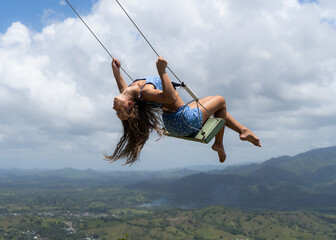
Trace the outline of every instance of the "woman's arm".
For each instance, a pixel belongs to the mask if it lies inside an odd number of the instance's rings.
[[[176,101],[177,97],[177,93],[174,88],[167,73],[166,72],[167,62],[161,55],[156,62],[158,72],[161,79],[162,85],[162,98],[166,100],[165,101],[169,103],[173,103]]]
[[[113,59],[111,66],[112,65],[113,74],[117,83],[118,88],[120,93],[125,89],[127,88],[127,85],[125,81],[122,76],[120,71],[121,65],[120,61],[114,58]]]
[[[162,85],[162,91],[154,88],[153,86],[149,85],[148,87],[144,87],[142,91],[141,92],[141,96],[143,100],[147,101],[151,101],[159,103],[170,104],[175,103],[177,100],[178,94],[176,90],[174,88],[171,82],[167,73],[166,74],[167,61],[165,60],[160,56],[157,61],[157,69],[161,79]]]

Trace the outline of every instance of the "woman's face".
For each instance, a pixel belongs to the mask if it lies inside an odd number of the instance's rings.
[[[114,98],[113,104],[113,108],[116,112],[116,114],[120,120],[126,120],[131,109],[131,107],[135,104],[124,95],[120,94]]]

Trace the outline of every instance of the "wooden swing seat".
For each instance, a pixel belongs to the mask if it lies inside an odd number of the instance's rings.
[[[207,144],[208,143],[214,138],[221,129],[224,126],[225,122],[222,118],[209,118],[203,125],[199,132],[190,136],[183,137],[174,135],[169,133],[165,128],[164,131],[164,135],[171,137],[179,138],[182,139],[186,140],[199,142]]]

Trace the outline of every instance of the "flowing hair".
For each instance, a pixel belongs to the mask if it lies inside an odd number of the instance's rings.
[[[162,137],[163,131],[161,127],[160,128],[161,122],[160,114],[162,110],[159,108],[151,106],[144,101],[140,101],[136,100],[135,104],[128,115],[127,120],[122,120],[123,130],[123,134],[120,140],[117,145],[113,155],[109,156],[104,154],[106,160],[112,163],[122,158],[126,158],[126,161],[124,165],[130,164],[131,165],[137,160],[144,145],[149,138],[150,133],[154,130],[160,135],[159,139]]]

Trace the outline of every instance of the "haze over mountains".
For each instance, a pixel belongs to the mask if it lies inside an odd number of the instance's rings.
[[[83,170],[66,169],[55,171],[33,171],[11,170],[0,170],[0,188],[5,189],[12,189],[24,187],[28,188],[33,187],[53,189],[65,187],[69,188],[81,186],[83,188],[101,187],[112,188],[116,187],[121,188],[125,191],[138,191],[147,196],[145,202],[139,203],[145,206],[162,206],[192,208],[214,205],[221,205],[246,209],[295,210],[308,210],[336,212],[336,147],[330,147],[313,150],[293,156],[285,156],[274,158],[259,164],[229,167],[223,170],[214,170],[203,172],[187,169],[165,171],[113,172],[99,172],[91,170]]]

